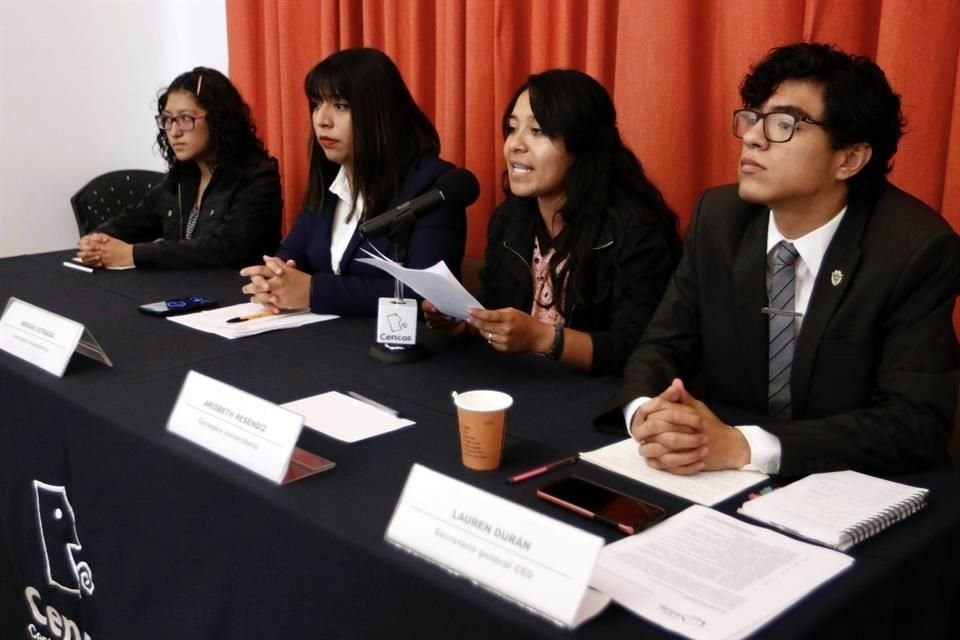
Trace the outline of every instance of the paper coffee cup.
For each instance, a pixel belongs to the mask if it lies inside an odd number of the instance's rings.
[[[454,401],[457,406],[462,460],[466,467],[476,470],[490,470],[499,468],[506,429],[506,412],[513,402],[511,395],[497,391],[487,390],[476,390],[454,395]]]

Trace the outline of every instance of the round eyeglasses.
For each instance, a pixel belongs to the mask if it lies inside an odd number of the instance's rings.
[[[174,116],[164,114],[155,116],[155,120],[158,127],[167,132],[171,131],[174,122],[181,131],[189,131],[195,128],[196,121],[205,119],[205,114],[195,115],[185,114],[181,114]]]
[[[733,112],[733,135],[737,138],[741,138],[759,121],[763,120],[763,132],[766,139],[772,143],[783,143],[791,140],[800,121],[810,124],[823,127],[826,123],[804,116],[799,116],[789,113],[776,111],[764,113],[749,109],[740,109]]]

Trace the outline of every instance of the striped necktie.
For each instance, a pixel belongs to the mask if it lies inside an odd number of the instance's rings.
[[[794,350],[795,330],[794,302],[795,296],[795,261],[799,255],[797,251],[791,243],[782,240],[775,248],[769,292],[769,340],[768,363],[768,411],[771,416],[783,419],[792,417],[791,406],[790,381]]]

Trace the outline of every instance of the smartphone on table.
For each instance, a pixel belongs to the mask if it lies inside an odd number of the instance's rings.
[[[173,298],[165,300],[141,305],[138,307],[141,312],[151,315],[160,316],[170,316],[179,315],[216,307],[218,303],[215,300],[201,296],[194,295],[180,298]]]
[[[648,527],[663,519],[665,515],[663,508],[640,499],[576,476],[572,476],[543,486],[537,492],[537,496],[543,499],[588,518],[596,520],[631,535]]]

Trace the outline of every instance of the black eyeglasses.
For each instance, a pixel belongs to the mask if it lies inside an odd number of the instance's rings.
[[[155,120],[158,127],[164,131],[169,132],[175,122],[181,131],[189,131],[194,129],[196,121],[205,119],[205,114],[194,115],[186,114],[181,114],[174,116],[164,114],[155,116]]]
[[[733,135],[737,138],[743,138],[747,131],[759,121],[763,120],[763,132],[766,139],[772,143],[783,143],[791,140],[799,123],[803,122],[822,127],[826,124],[808,117],[799,117],[789,113],[776,111],[765,113],[749,109],[741,109],[733,111]]]

